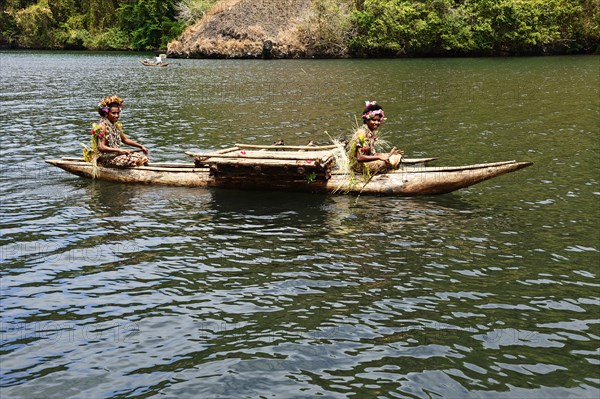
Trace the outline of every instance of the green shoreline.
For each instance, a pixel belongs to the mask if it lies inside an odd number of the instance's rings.
[[[381,54],[354,56],[339,57],[327,56],[311,56],[301,57],[301,56],[273,58],[274,60],[279,59],[377,59],[396,59],[443,58],[491,58],[520,57],[549,57],[572,56],[595,56],[600,55],[600,49],[593,51],[567,52],[539,52],[517,53],[506,52],[498,53],[470,53],[452,54],[426,53],[402,55],[389,55]],[[76,53],[115,53],[147,55],[158,54],[168,54],[166,49],[143,50],[121,49],[89,49],[81,48],[75,49],[71,48],[67,49],[57,48],[38,48],[16,47],[4,46],[0,45],[0,51],[7,52],[21,52]],[[167,58],[174,59],[260,59],[260,57],[252,56],[240,57],[218,56],[193,56],[185,57],[169,54]]]
[[[600,54],[600,0],[474,0],[468,1],[446,0],[329,0],[291,1],[283,10],[277,0],[264,0],[251,6],[243,1],[227,8],[221,0],[171,0],[157,1],[116,0],[81,2],[70,0],[7,0],[7,5],[0,15],[0,49],[90,51],[146,51],[167,53],[171,58],[326,58],[330,59],[345,58],[484,57]],[[184,19],[181,7],[186,7],[190,14]],[[272,18],[266,18],[262,9],[270,10]],[[265,43],[269,43],[269,53],[265,54]],[[283,18],[273,18],[285,14]]]

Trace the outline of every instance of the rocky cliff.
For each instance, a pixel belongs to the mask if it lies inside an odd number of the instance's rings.
[[[179,58],[279,58],[300,57],[304,55],[305,48],[299,37],[298,29],[310,8],[311,0],[224,0],[218,2],[203,18],[189,28],[177,39],[168,44],[168,57]]]

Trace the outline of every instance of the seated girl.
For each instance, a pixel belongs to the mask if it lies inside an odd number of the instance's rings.
[[[398,168],[403,155],[403,151],[394,148],[388,153],[379,153],[376,149],[379,139],[377,131],[385,118],[384,112],[381,106],[374,101],[370,102],[367,101],[365,109],[362,115],[364,125],[356,130],[349,143],[349,151],[348,156],[352,170],[361,173],[366,176],[371,176],[375,174]]]
[[[97,148],[100,154],[97,160],[99,164],[112,166],[125,167],[146,165],[149,160],[147,156],[148,150],[146,147],[129,138],[124,134],[122,125],[119,121],[123,100],[116,96],[104,98],[98,105],[98,111],[101,117],[99,123],[93,125],[93,131],[97,138]],[[121,148],[123,144],[139,148],[144,154]]]

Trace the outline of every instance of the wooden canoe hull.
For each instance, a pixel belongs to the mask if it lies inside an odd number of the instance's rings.
[[[151,62],[140,60],[140,63],[145,66],[156,67],[166,67],[170,64],[163,62],[160,64],[156,64],[155,62],[149,61]]]
[[[450,167],[441,167],[411,166],[403,167],[393,172],[374,176],[367,184],[360,182],[350,191],[368,194],[391,195],[402,196],[435,195],[448,193],[477,184],[486,180],[531,166],[531,162],[506,161],[502,162]],[[340,180],[345,181],[344,176],[334,175],[327,183],[328,191],[339,185]]]
[[[353,184],[348,184],[350,176],[334,173],[327,181],[310,181],[300,178],[293,178],[285,183],[271,179],[267,171],[258,171],[251,175],[232,178],[215,178],[207,167],[198,167],[190,163],[157,163],[139,167],[123,168],[106,167],[98,165],[97,174],[94,178],[92,165],[80,159],[65,158],[61,159],[46,160],[46,162],[78,176],[114,182],[196,187],[222,187],[286,191],[298,191],[322,193],[354,193],[401,196],[435,195],[449,193],[501,175],[513,172],[531,166],[532,162],[521,162],[511,161],[452,167],[434,167],[406,165],[393,172],[375,176],[366,182],[357,175]]]

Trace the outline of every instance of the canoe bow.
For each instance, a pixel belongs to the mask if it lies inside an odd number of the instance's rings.
[[[367,194],[375,194],[405,196],[430,195],[444,194],[468,187],[486,180],[531,166],[532,162],[505,161],[501,162],[448,167],[405,166],[393,172],[374,176],[367,184],[360,180],[351,191],[361,192]],[[334,175],[328,182],[328,188],[332,191],[335,187],[339,188],[348,179],[342,175]]]

